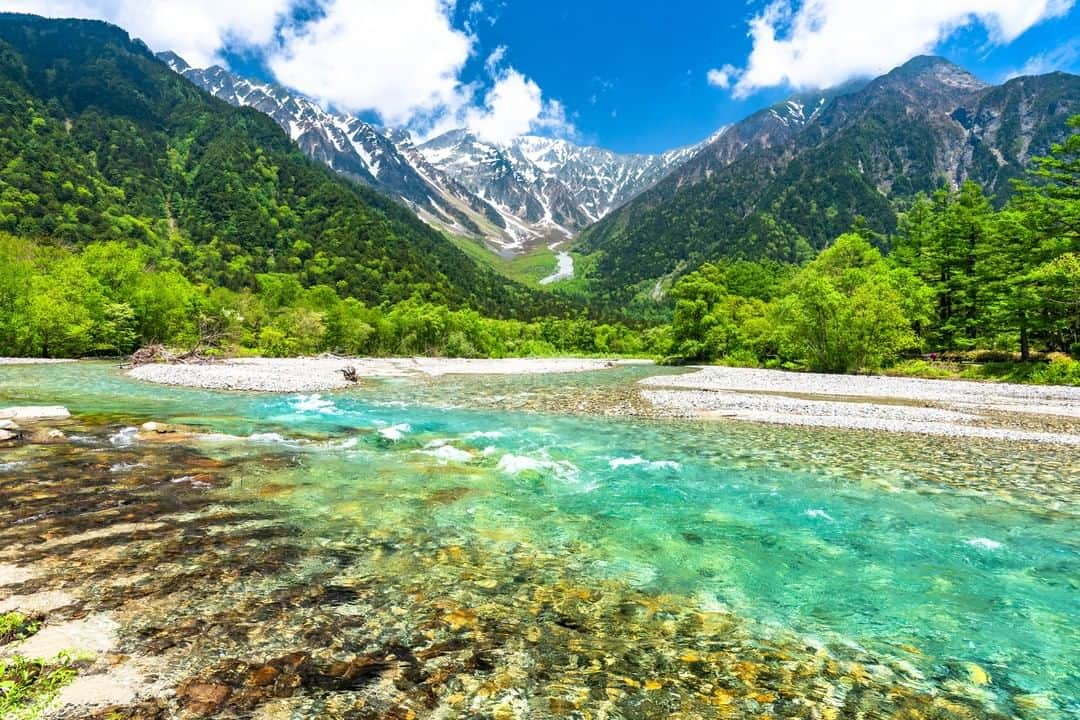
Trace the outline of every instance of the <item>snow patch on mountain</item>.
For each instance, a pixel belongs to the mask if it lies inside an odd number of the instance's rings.
[[[563,241],[654,185],[717,136],[700,144],[657,155],[620,154],[594,147],[583,147],[564,140],[527,135],[505,143],[484,142],[466,130],[454,130],[418,145],[407,131],[378,128],[353,116],[330,112],[308,98],[281,87],[240,77],[218,66],[203,69],[193,68],[172,52],[158,55],[177,73],[199,87],[234,106],[254,108],[274,119],[308,156],[357,181],[365,183],[406,203],[425,221],[460,235],[482,238],[504,250],[514,251],[553,241]]]

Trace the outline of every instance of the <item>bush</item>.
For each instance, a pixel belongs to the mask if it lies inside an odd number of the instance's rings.
[[[729,367],[740,367],[753,368],[760,367],[760,363],[756,355],[750,350],[743,349],[734,351],[725,355],[719,360],[718,364]]]
[[[1070,385],[1080,386],[1080,362],[1064,355],[1056,355],[1047,363],[1038,367],[1031,373],[1030,381],[1034,383],[1043,384]]]

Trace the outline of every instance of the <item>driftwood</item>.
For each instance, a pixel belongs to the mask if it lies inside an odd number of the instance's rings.
[[[358,370],[353,366],[348,366],[340,370],[340,371],[346,381],[353,383],[359,382]]]
[[[158,343],[153,343],[140,348],[131,355],[129,362],[131,367],[154,363],[185,364],[203,364],[212,362],[213,358],[205,353],[209,350],[219,349],[222,341],[226,335],[225,331],[214,321],[203,317],[199,323],[199,337],[195,344],[188,350],[184,352],[174,352],[163,345]]]

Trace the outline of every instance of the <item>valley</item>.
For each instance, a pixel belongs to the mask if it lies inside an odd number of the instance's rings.
[[[0,716],[5,720],[737,720],[1062,720],[1080,714],[1080,552],[1080,79],[1074,46],[1049,47],[1049,30],[1077,21],[1072,3],[935,5],[792,2],[695,5],[691,18],[673,4],[287,0],[252,3],[97,0],[13,0],[0,10]]]

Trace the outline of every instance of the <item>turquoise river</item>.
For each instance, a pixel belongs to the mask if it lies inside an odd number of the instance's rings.
[[[550,411],[584,393],[615,392],[656,369],[628,368],[580,375],[382,381],[323,395],[269,395],[166,388],[129,381],[111,364],[0,367],[0,405],[63,404],[71,410],[65,442],[0,446],[0,562],[32,572],[19,586],[0,587],[0,596],[61,590],[74,600],[47,616],[45,625],[105,615],[117,622],[117,648],[85,674],[133,662],[150,688],[103,717],[476,718],[1063,718],[1080,718],[1080,464],[1072,448],[728,423],[642,420]],[[173,433],[139,429],[148,421],[172,424]]]

